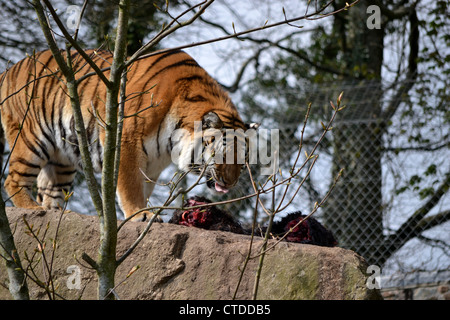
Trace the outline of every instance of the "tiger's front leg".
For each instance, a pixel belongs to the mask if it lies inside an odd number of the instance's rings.
[[[44,208],[38,205],[38,204],[33,198],[31,189],[39,171],[37,170],[24,171],[20,171],[15,168],[18,166],[14,166],[8,175],[5,181],[5,189],[15,206],[18,207],[32,209],[39,209],[43,210]]]
[[[145,172],[147,161],[147,157],[142,149],[138,149],[135,144],[133,144],[122,142],[121,159],[117,187],[117,193],[119,200],[119,204],[126,218],[128,218],[140,210],[147,206],[148,190],[146,185],[145,178],[140,169],[141,169]],[[149,218],[154,214],[148,211],[143,211],[133,216],[132,221],[144,221]]]
[[[37,185],[38,189],[37,202],[47,209],[60,209],[64,207],[65,198],[65,194],[68,194],[71,188],[76,172],[75,168],[69,164],[65,165],[60,163],[48,163],[40,172],[37,178]]]

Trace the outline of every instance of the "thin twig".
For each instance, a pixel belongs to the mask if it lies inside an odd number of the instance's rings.
[[[53,271],[54,259],[55,255],[57,246],[57,242],[58,234],[63,216],[67,207],[70,196],[66,196],[64,200],[64,204],[62,209],[61,207],[61,210],[57,224],[54,237],[52,243],[53,241],[52,248],[52,252],[50,260],[49,273],[51,276]],[[54,288],[53,286],[53,291],[55,291]],[[53,284],[53,279],[52,281],[52,286]]]
[[[307,108],[305,117],[301,131],[301,135],[299,144],[299,148],[297,153],[296,158],[292,166],[291,165],[290,173],[292,173],[296,167],[297,164],[300,157],[303,146],[304,138],[304,134],[309,117],[311,109],[312,103],[309,103]],[[289,188],[291,184],[291,180],[289,180],[286,185],[285,190],[281,199],[279,203],[281,203],[280,204],[277,210],[279,210],[282,203],[283,203],[286,196]]]
[[[126,69],[122,73],[120,83],[120,90],[119,94],[120,98],[119,100],[118,117],[117,131],[116,144],[116,149],[114,165],[114,189],[116,193],[118,180],[120,166],[121,148],[122,142],[123,124],[125,104],[126,98],[126,92],[127,74]]]
[[[272,193],[271,211],[269,217],[269,221],[265,235],[264,241],[261,250],[263,252],[260,256],[255,276],[254,289],[253,287],[252,299],[256,301],[259,286],[260,278],[264,261],[265,255],[264,253],[267,246],[273,223],[274,218],[277,212],[275,210],[275,196],[276,188],[273,188]],[[275,184],[276,182],[276,173],[274,172],[272,176],[272,183]]]
[[[110,88],[112,84],[106,77],[96,64],[87,54],[81,47],[77,41],[71,36],[58,16],[56,12],[51,3],[47,0],[42,0],[46,6],[53,18],[56,23],[63,34],[65,39],[69,41],[71,46],[73,46],[91,67],[96,73],[105,85]]]
[[[140,48],[137,52],[132,55],[129,60],[125,63],[125,67],[129,66],[132,63],[136,60],[144,53],[154,47],[162,40],[179,29],[188,25],[192,24],[198,17],[202,15],[207,8],[215,1],[213,0],[207,0],[193,6],[182,13],[176,18],[179,19],[184,15],[198,7],[200,8],[198,12],[194,14],[191,18],[174,26],[171,26],[175,23],[175,19],[170,22],[167,27],[166,27],[151,40],[146,44]]]
[[[80,14],[78,18],[76,29],[73,37],[74,41],[77,41],[78,34],[80,27],[83,15],[84,15],[85,10],[87,6],[88,0],[85,0],[82,7]]]
[[[270,247],[256,255],[250,258],[252,259],[256,258],[262,254],[264,254],[268,251],[272,249],[287,237],[291,232],[305,221],[315,213],[326,201],[335,187],[341,176],[343,171],[343,169],[341,169],[327,193],[321,201],[320,203],[317,203],[312,211],[296,224],[292,227]]]
[[[257,194],[255,203],[255,207],[253,213],[253,215],[251,235],[248,252],[244,261],[244,263],[241,270],[240,271],[240,275],[233,295],[232,300],[235,300],[245,271],[251,256],[254,237],[254,233],[256,226],[257,216],[258,212],[259,194]],[[247,167],[250,172],[250,169],[248,165],[247,163]],[[254,184],[254,180],[251,180],[252,184]]]

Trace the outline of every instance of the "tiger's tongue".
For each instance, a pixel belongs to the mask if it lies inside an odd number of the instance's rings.
[[[215,190],[218,192],[227,193],[229,190],[226,188],[222,186],[216,182],[215,185]]]

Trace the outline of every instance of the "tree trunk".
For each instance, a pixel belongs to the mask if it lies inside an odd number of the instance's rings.
[[[29,300],[29,293],[27,285],[19,256],[18,256],[13,237],[5,210],[5,204],[0,193],[0,257],[4,259],[9,279],[9,290],[14,300]]]
[[[126,42],[130,3],[130,0],[121,0],[119,4],[119,10],[117,30],[113,62],[111,66],[111,70],[110,77],[111,87],[107,89],[106,102],[106,118],[104,152],[102,174],[102,187],[103,213],[99,216],[100,224],[100,243],[97,274],[99,278],[98,295],[99,299],[114,299],[112,292],[114,285],[114,279],[117,266],[116,256],[117,236],[117,223],[115,199],[115,184],[116,160],[121,157],[116,157],[117,144],[119,95],[122,76],[123,68],[126,58]]]
[[[367,122],[363,120],[348,121],[344,120],[335,123],[333,131],[333,151],[334,155],[332,172],[335,177],[340,169],[344,168],[343,174],[331,195],[326,205],[325,218],[326,225],[332,226],[340,246],[354,250],[366,258],[369,264],[376,264],[381,253],[378,249],[378,244],[383,241],[382,198],[382,179],[381,158],[382,140],[378,132],[379,128],[376,122]],[[352,108],[349,102],[348,108]]]
[[[383,61],[383,43],[384,33],[382,29],[369,29],[366,24],[368,16],[367,11],[368,1],[362,1],[349,10],[349,14],[335,17],[334,31],[341,35],[340,49],[345,57],[345,69],[353,71],[354,77],[343,81],[351,81],[351,85],[342,89],[347,107],[340,115],[332,130],[334,155],[332,172],[335,177],[342,167],[345,171],[326,205],[324,214],[325,222],[328,226],[332,226],[340,245],[346,248],[351,248],[366,258],[369,264],[376,264],[382,252],[378,251],[378,245],[383,242],[382,173],[381,165],[383,141],[381,126],[383,121],[380,117],[381,113],[381,69]]]

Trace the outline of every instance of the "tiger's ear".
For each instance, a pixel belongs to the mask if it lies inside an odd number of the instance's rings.
[[[260,126],[261,124],[260,123],[256,123],[252,122],[253,123],[246,123],[245,126],[247,130],[250,129],[252,129],[257,130]]]
[[[216,113],[212,111],[210,111],[203,116],[202,121],[202,129],[206,129],[211,128],[220,129],[223,127],[223,123],[222,121]]]

